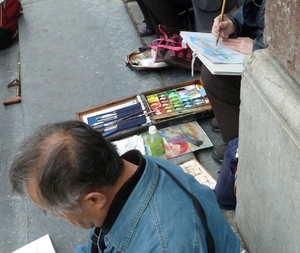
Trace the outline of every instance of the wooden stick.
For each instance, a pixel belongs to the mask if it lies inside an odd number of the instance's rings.
[[[11,99],[8,99],[3,101],[3,105],[9,105],[19,103],[21,102],[21,78],[20,61],[20,52],[18,58],[18,63],[17,78],[7,85],[8,89],[9,88],[16,86],[16,97]]]
[[[223,20],[225,8],[226,2],[226,0],[223,0],[222,8],[221,11],[219,23],[221,23]],[[222,29],[219,29],[219,30],[216,42],[216,46],[217,46],[220,36],[220,30]]]

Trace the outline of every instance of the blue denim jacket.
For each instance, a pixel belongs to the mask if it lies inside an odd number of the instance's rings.
[[[121,211],[110,231],[104,238],[106,248],[102,253],[115,253],[119,252],[138,253],[181,253],[185,252],[190,253],[207,253],[207,248],[205,234],[205,230],[189,196],[162,170],[156,165],[159,164],[166,168],[190,191],[195,195],[202,205],[206,214],[209,229],[214,239],[216,253],[235,253],[239,252],[239,241],[224,216],[217,203],[214,192],[208,187],[204,185],[200,185],[191,175],[184,173],[180,167],[165,160],[147,156],[145,156],[146,166],[144,173]],[[91,246],[89,241],[88,250],[84,247],[79,247],[75,253],[90,253]]]

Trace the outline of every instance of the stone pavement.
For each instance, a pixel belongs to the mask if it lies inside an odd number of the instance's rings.
[[[8,177],[8,169],[14,153],[22,140],[31,134],[36,127],[48,123],[65,120],[76,119],[76,112],[95,106],[159,87],[164,87],[177,83],[201,77],[199,75],[192,77],[189,71],[169,68],[165,70],[149,72],[145,71],[137,72],[125,67],[125,56],[139,47],[148,43],[154,38],[139,38],[137,29],[143,27],[143,18],[136,2],[124,3],[120,0],[106,0],[102,1],[92,0],[54,0],[50,1],[22,0],[24,12],[19,21],[20,27],[20,41],[9,48],[0,52],[0,100],[15,97],[15,88],[8,89],[6,85],[16,78],[18,54],[20,51],[21,65],[21,91],[22,103],[8,106],[0,106],[1,123],[0,130],[0,210],[1,224],[0,229],[1,235],[0,244],[1,252],[9,253],[34,240],[48,233],[57,253],[68,253],[73,251],[77,244],[85,243],[87,232],[56,218],[46,216],[28,200],[13,195]],[[196,156],[213,175],[217,178],[220,165],[211,159],[211,149],[196,152]],[[200,123],[214,144],[221,144],[221,135],[212,132],[209,126],[209,119],[202,119]],[[233,212],[225,212],[232,223]]]

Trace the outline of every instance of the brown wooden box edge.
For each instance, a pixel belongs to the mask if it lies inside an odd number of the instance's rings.
[[[194,108],[185,110],[182,112],[165,113],[164,116],[160,115],[156,117],[150,114],[148,115],[151,121],[143,125],[125,130],[122,130],[106,137],[108,139],[112,141],[117,140],[139,133],[147,130],[150,125],[155,125],[158,129],[174,125],[188,122],[208,117],[212,115],[212,109],[210,104],[205,104]],[[147,112],[152,112],[146,98],[147,95],[155,94],[182,87],[194,84],[202,84],[201,79],[193,79],[188,81],[183,82],[164,87],[159,88],[143,92],[139,94],[127,97],[121,99],[106,103],[93,107],[76,112],[76,120],[84,121],[84,116],[106,109],[108,109],[119,104],[125,103],[129,101],[135,100],[138,102],[142,102]],[[140,97],[141,101],[137,98]]]

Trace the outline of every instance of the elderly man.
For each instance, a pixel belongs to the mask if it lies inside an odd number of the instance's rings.
[[[89,241],[87,246],[79,246],[75,252],[124,252],[137,253],[169,252],[176,253],[189,252],[226,252],[230,253],[239,252],[239,241],[219,208],[212,190],[208,187],[200,184],[190,175],[184,173],[180,167],[165,160],[147,156],[142,156],[138,150],[132,150],[120,157],[113,143],[108,141],[99,133],[81,121],[69,121],[46,125],[41,128],[23,144],[10,169],[10,178],[14,191],[25,196],[26,192],[38,207],[46,212],[64,219],[76,226],[86,229],[91,229]]]

